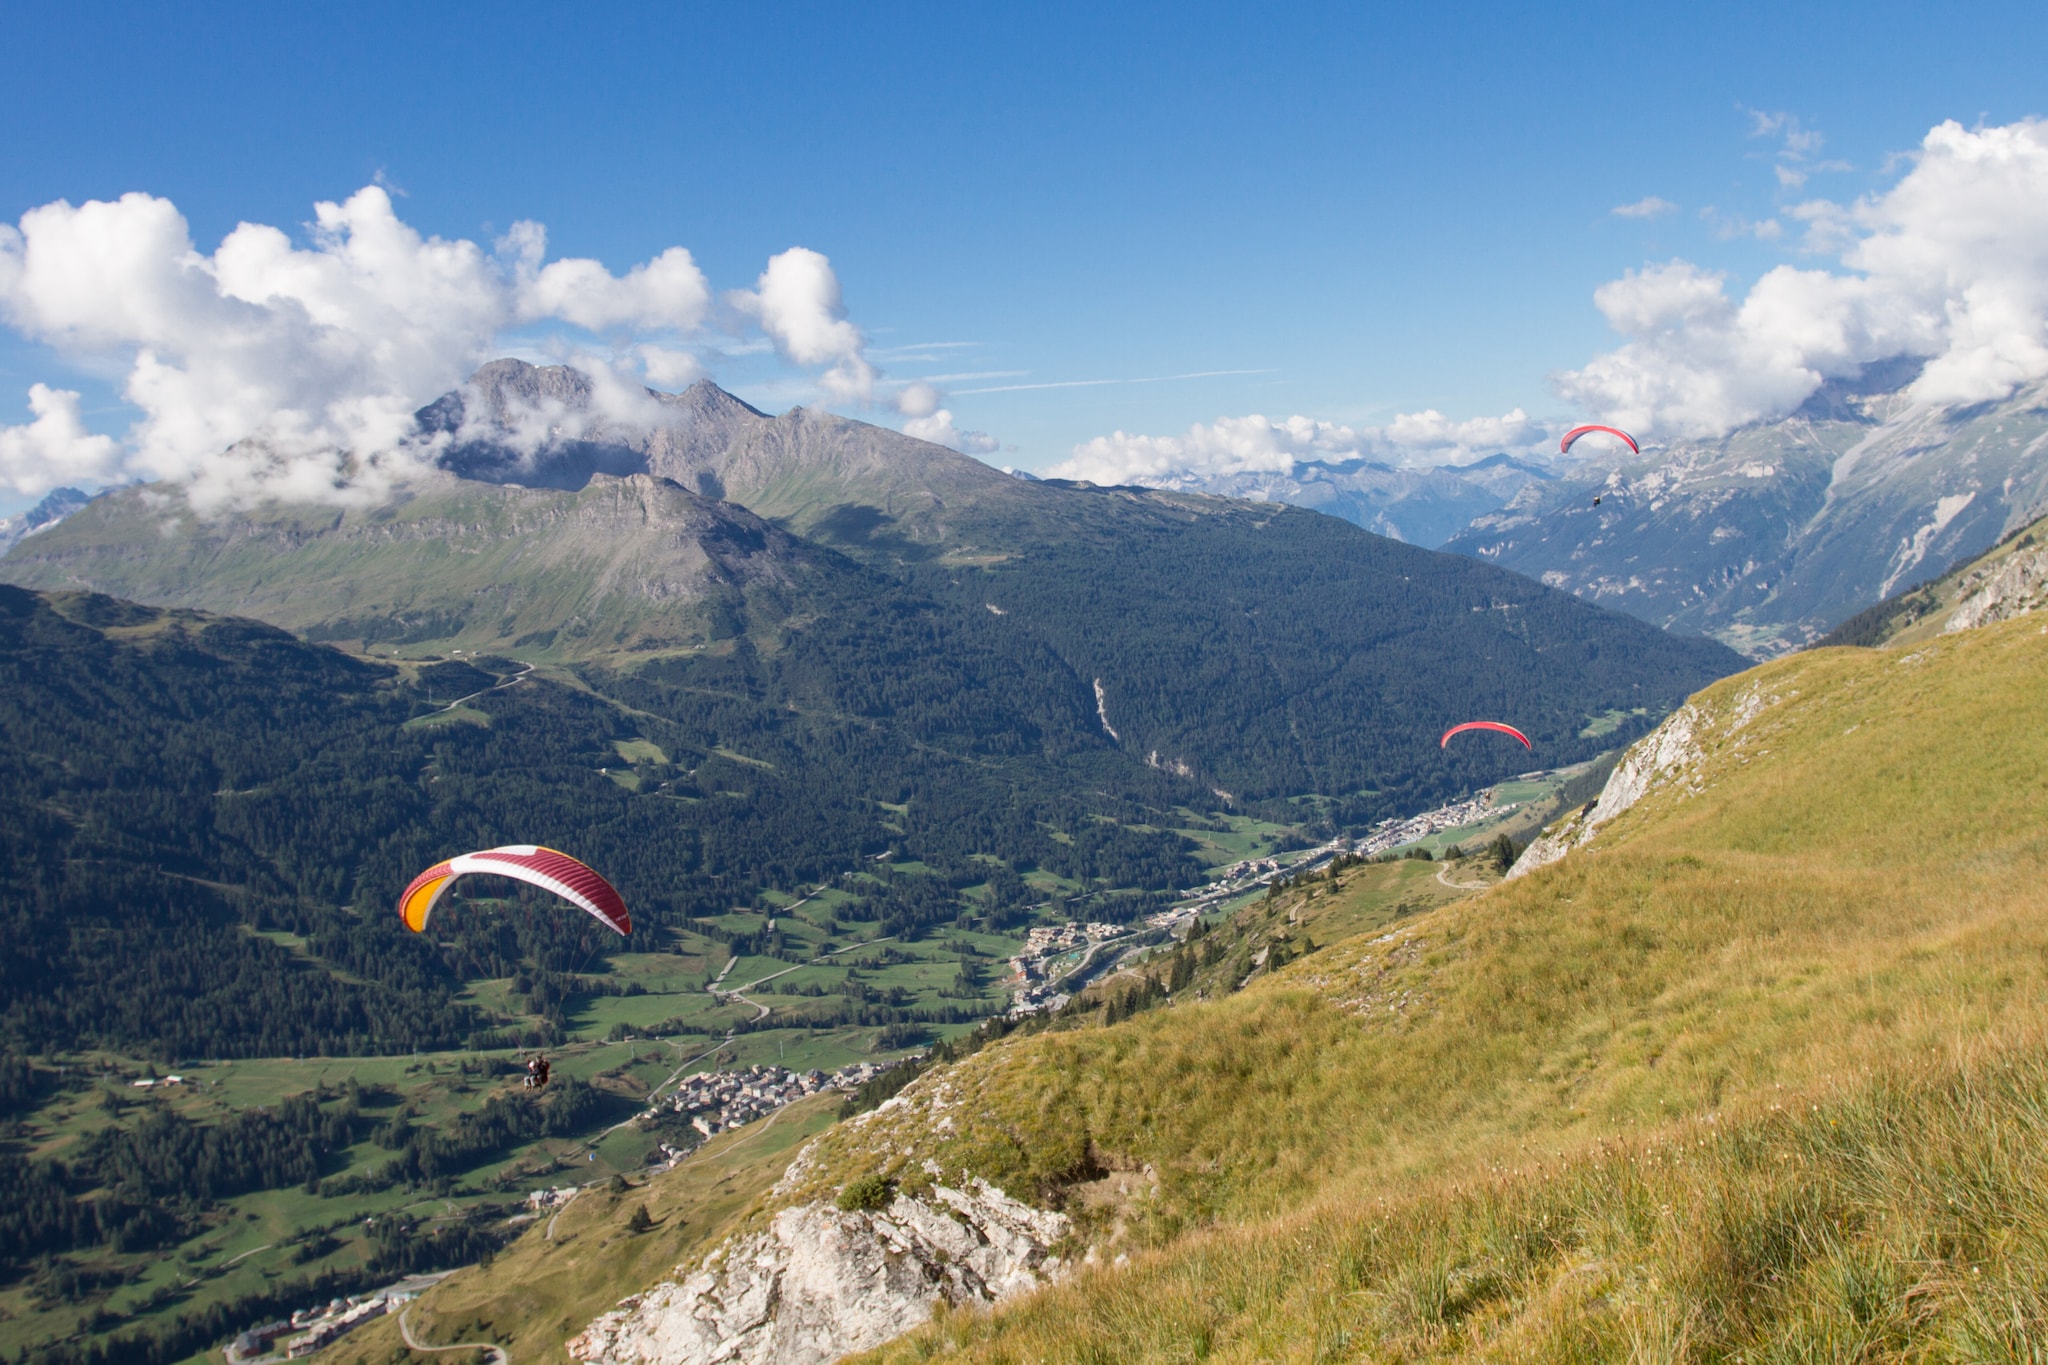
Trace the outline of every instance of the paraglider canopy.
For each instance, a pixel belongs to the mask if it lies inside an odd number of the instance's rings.
[[[1603,433],[1616,437],[1626,444],[1632,452],[1640,454],[1640,447],[1634,438],[1626,432],[1614,427],[1602,425],[1581,425],[1567,432],[1560,441],[1560,454],[1568,453],[1574,443],[1584,436],[1591,433]]]
[[[1533,747],[1526,735],[1514,727],[1501,722],[1480,720],[1461,723],[1453,726],[1444,733],[1440,741],[1440,748],[1446,748],[1450,739],[1459,733],[1476,730],[1484,730],[1502,733],[1510,736],[1522,743],[1525,748],[1533,751]]]
[[[409,929],[423,933],[434,906],[458,877],[473,874],[489,874],[512,878],[548,891],[575,905],[622,936],[631,933],[630,916],[621,896],[602,876],[576,858],[552,849],[534,845],[512,845],[457,856],[430,867],[411,882],[402,894],[397,908]]]

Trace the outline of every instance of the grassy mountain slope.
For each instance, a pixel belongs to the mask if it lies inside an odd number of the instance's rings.
[[[1699,759],[1560,865],[1372,937],[1325,949],[1231,1000],[1149,1014],[1116,1029],[1002,1045],[921,1086],[920,1102],[823,1141],[819,1187],[863,1169],[912,1170],[926,1156],[1052,1194],[1095,1164],[1148,1164],[1159,1190],[1128,1225],[1141,1250],[1128,1270],[1097,1271],[1015,1310],[949,1323],[917,1349],[949,1341],[984,1359],[1167,1358],[1203,1341],[1217,1359],[1480,1352],[1608,1356],[1659,1341],[1707,1354],[1790,1347],[1817,1332],[1968,1333],[2005,1310],[2040,1312],[2038,1201],[2048,1172],[2028,1151],[2048,1081],[2036,1028],[2048,984],[2046,751],[2030,708],[2048,645],[2028,622],[1946,638],[1912,656],[1811,652],[1724,682],[1698,700],[1718,722]],[[934,1138],[927,1113],[943,1086],[963,1132]],[[1181,1244],[1172,1234],[1217,1219],[1246,1226]],[[1249,1219],[1306,1204],[1316,1212],[1260,1227]],[[2015,1052],[1973,1057],[1981,1040],[2009,1036]]]
[[[175,490],[130,488],[103,497],[17,549],[5,572],[23,586],[94,591],[162,606],[191,607],[251,616],[323,639],[398,644],[432,640],[440,647],[499,647],[557,655],[698,645],[732,633],[745,609],[776,620],[780,600],[845,568],[740,508],[722,505],[645,474],[622,479],[601,475],[574,491],[522,488],[443,477],[378,508],[269,507],[222,518],[195,517]]]
[[[875,1170],[914,1186],[927,1159],[953,1184],[967,1172],[1081,1210],[1086,1186],[1112,1169],[1144,1170],[1152,1191],[1083,1227],[1106,1256],[1119,1226],[1132,1260],[990,1316],[957,1317],[896,1352],[910,1358],[949,1345],[986,1360],[1297,1357],[1478,1352],[1602,1358],[1689,1337],[1693,1354],[1750,1353],[1881,1321],[1924,1342],[2048,1303],[2037,1273],[2044,1169],[2028,1142],[2047,1100],[2037,1013],[2048,996],[2047,743],[2031,715],[2048,641],[2022,620],[1949,637],[1908,655],[1819,650],[1720,683],[1695,701],[1708,718],[1697,757],[1565,862],[1477,897],[1314,953],[1226,1000],[1178,1004],[1106,1029],[1050,1033],[1001,1044],[915,1083],[902,1105],[821,1139],[797,1200]]]
[[[1076,1218],[1073,1279],[991,1313],[957,1313],[879,1353],[881,1358],[1028,1361],[1499,1358],[2023,1359],[2048,1325],[2048,1224],[2048,1046],[2038,1016],[2048,998],[2047,743],[2029,712],[2048,649],[2037,624],[2019,620],[1950,636],[1912,653],[1810,650],[1725,681],[1696,698],[1696,749],[1586,847],[1534,874],[1436,909],[1413,894],[1423,864],[1354,868],[1281,891],[1209,937],[1227,948],[1161,1005],[1106,1027],[1088,1010],[923,1074],[889,1107],[822,1135],[791,1182],[735,1215],[726,1232],[874,1173],[906,1191],[975,1174]],[[491,1266],[424,1300],[418,1313],[447,1341],[482,1301],[505,1302],[518,1280]],[[555,1327],[530,1314],[497,1337],[535,1360],[559,1359]],[[1235,991],[1240,939],[1301,954]],[[584,1292],[591,1306],[645,1286],[625,1276]],[[1345,922],[1365,931],[1315,947]]]

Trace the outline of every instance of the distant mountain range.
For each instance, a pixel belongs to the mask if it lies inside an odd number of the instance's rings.
[[[1288,472],[1253,472],[1211,476],[1173,475],[1142,481],[1149,486],[1292,504],[1337,516],[1384,536],[1427,547],[1439,547],[1480,517],[1503,508],[1529,488],[1555,479],[1554,472],[1503,453],[1466,465],[1409,470],[1363,459],[1339,462],[1303,461]]]
[[[1163,476],[1143,482],[1179,490],[1287,502],[1337,515],[1382,534],[1487,560],[1676,631],[1708,634],[1760,658],[1808,643],[1859,609],[1985,549],[2048,505],[2048,384],[2030,384],[2005,401],[1952,409],[1911,403],[1904,391],[1919,371],[1917,360],[1873,364],[1857,380],[1829,382],[1789,418],[1747,426],[1713,441],[1695,441],[1553,468],[1498,455],[1471,465],[1412,471],[1366,462],[1297,464],[1289,473]]]
[[[1481,517],[1443,548],[1485,559],[1674,629],[1710,633],[1754,655],[1768,655],[1808,643],[1856,610],[1981,551],[2039,513],[2048,497],[2048,384],[2033,383],[2002,402],[1950,409],[1913,404],[1903,392],[1914,366],[1875,366],[1858,382],[1831,382],[1790,418],[1738,430],[1716,441],[1684,443],[1637,458],[1599,460],[1557,481],[1524,489],[1507,508]]]
[[[880,718],[926,707],[925,740],[971,750],[1021,685],[1045,694],[1036,720],[1000,740],[1061,754],[1095,751],[1174,774],[1192,803],[1255,801],[1312,792],[1339,799],[1334,818],[1362,820],[1486,783],[1526,760],[1487,748],[1443,754],[1433,747],[1444,725],[1476,715],[1513,717],[1538,742],[1542,764],[1576,761],[1635,733],[1738,658],[1712,642],[1681,640],[1490,566],[1401,544],[1332,519],[1269,503],[1015,479],[956,452],[871,425],[800,409],[770,418],[707,383],[677,395],[605,396],[578,372],[499,361],[419,415],[423,429],[450,433],[445,469],[371,509],[289,505],[201,518],[169,488],[118,489],[21,543],[0,564],[0,578],[37,589],[86,589],[148,604],[238,613],[363,651],[414,656],[457,649],[627,673],[658,666],[668,681],[786,697],[791,705]]]
[[[2035,383],[2002,402],[1950,409],[1913,404],[1904,393],[1918,366],[1903,360],[1870,366],[1856,381],[1831,381],[1792,416],[1701,440],[1558,468],[1501,453],[1464,466],[1407,470],[1368,460],[1299,462],[1286,472],[1158,476],[1143,483],[1162,491],[1310,507],[1395,539],[1485,560],[1674,631],[1707,634],[1760,658],[1808,643],[1857,610],[1983,549],[2048,506],[2048,384]],[[562,513],[541,489],[584,495],[594,478],[651,475],[711,503],[737,504],[781,529],[860,558],[899,564],[1009,556],[1021,545],[1113,540],[1121,513],[1051,494],[1074,484],[1008,476],[979,462],[888,429],[803,409],[769,417],[705,380],[680,394],[606,395],[577,370],[498,360],[419,414],[422,432],[449,434],[446,485],[417,490],[418,505],[376,512],[393,534],[434,541],[444,515],[465,516],[483,483],[534,491],[505,501],[503,516],[600,517],[585,501]],[[269,512],[236,528],[199,530],[183,551],[157,547],[126,576],[101,560],[88,578],[109,592],[135,589],[143,575],[165,592],[203,576],[214,584],[195,605],[264,612],[261,594],[224,597],[239,564],[261,564],[271,552],[242,542],[304,532],[303,514],[289,513],[301,530],[287,533]],[[443,632],[406,593],[372,593],[352,611],[293,612],[293,627],[347,630],[379,616],[400,624],[368,631],[427,639]],[[52,541],[17,553],[9,565],[19,582],[69,583],[78,549]],[[29,513],[0,523],[0,551],[84,506],[85,495],[64,488]],[[502,614],[520,636],[574,627],[573,594],[553,593],[551,609],[516,608]],[[676,561],[651,575],[649,595],[676,603],[719,578]],[[717,549],[682,556],[735,570],[724,583],[743,592],[755,580]],[[612,643],[677,635],[668,610],[651,636],[630,625]],[[630,564],[585,565],[593,591]],[[361,533],[355,517],[330,528],[342,540]]]

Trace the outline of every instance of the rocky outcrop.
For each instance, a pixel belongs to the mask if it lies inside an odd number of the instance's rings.
[[[566,1346],[571,1358],[589,1365],[690,1365],[725,1361],[735,1365],[806,1365],[873,1348],[926,1322],[936,1304],[985,1306],[1058,1278],[1063,1265],[1050,1251],[1069,1230],[1065,1215],[1031,1208],[978,1180],[965,1190],[934,1185],[924,1198],[897,1193],[885,1209],[850,1212],[818,1201],[782,1209],[766,1229],[728,1242],[709,1254],[696,1269],[623,1301]]]
[[[2037,546],[2012,553],[1979,586],[1964,582],[1958,605],[1944,626],[1944,632],[1954,632],[2027,614],[2048,606],[2048,546]]]
[[[1629,750],[1609,777],[1597,800],[1589,807],[1552,825],[1524,851],[1506,875],[1510,880],[1562,859],[1569,851],[1590,842],[1600,827],[1629,809],[1653,790],[1681,782],[1689,793],[1698,791],[1698,772],[1710,742],[1734,737],[1780,697],[1753,686],[1723,708],[1690,701]]]

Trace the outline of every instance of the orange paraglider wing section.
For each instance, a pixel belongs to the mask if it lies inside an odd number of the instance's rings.
[[[416,932],[424,931],[429,915],[442,894],[456,876],[448,862],[441,862],[423,872],[410,883],[400,897],[399,911],[408,928]]]
[[[1590,433],[1603,433],[1617,437],[1627,445],[1631,451],[1640,454],[1640,448],[1636,440],[1628,433],[1615,427],[1600,425],[1582,425],[1567,432],[1561,440],[1560,447],[1560,454],[1568,453],[1571,447],[1579,438]]]
[[[461,855],[436,865],[416,877],[400,897],[399,912],[409,928],[422,933],[434,906],[454,880],[466,874],[489,874],[512,878],[551,892],[581,909],[622,936],[631,933],[630,915],[621,896],[606,879],[587,865],[565,853],[535,845],[513,845]]]
[[[1493,731],[1509,735],[1523,744],[1525,748],[1533,751],[1533,746],[1525,734],[1513,726],[1498,721],[1469,721],[1453,726],[1444,733],[1440,741],[1440,748],[1445,748],[1452,737],[1463,732],[1477,730]]]

